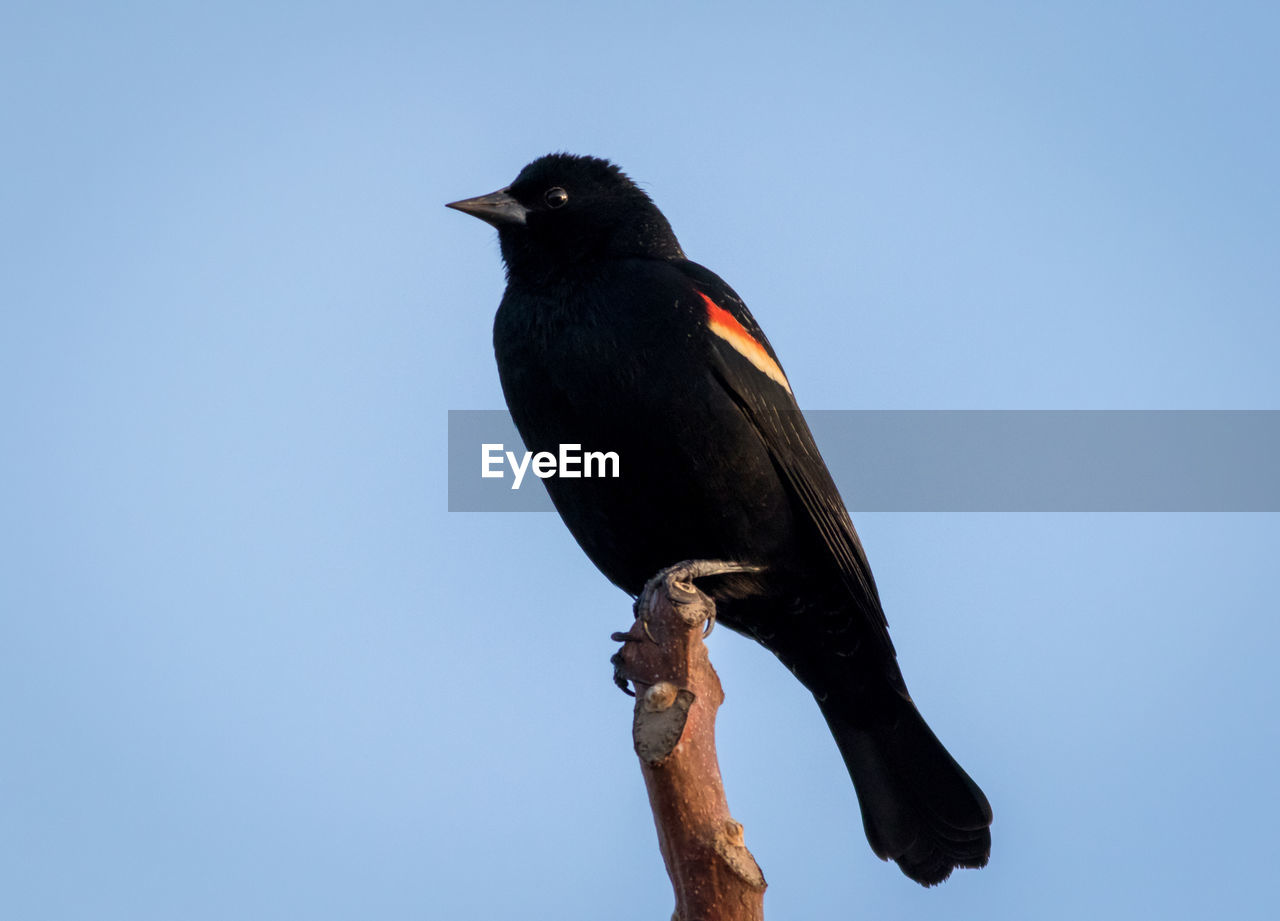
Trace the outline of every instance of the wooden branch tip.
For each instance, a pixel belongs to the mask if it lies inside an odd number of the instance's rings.
[[[744,841],[742,826],[731,818],[716,757],[714,733],[715,715],[725,696],[710,661],[700,627],[714,618],[714,601],[695,586],[694,578],[744,568],[714,561],[690,561],[664,571],[649,581],[636,606],[637,620],[627,634],[614,634],[624,644],[613,660],[619,682],[634,685],[633,740],[653,811],[661,851],[675,893],[677,921],[762,921],[765,879]]]

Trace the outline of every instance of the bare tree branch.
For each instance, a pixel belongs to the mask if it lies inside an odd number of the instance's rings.
[[[633,737],[656,823],[660,848],[676,895],[675,921],[762,921],[765,877],[743,842],[742,826],[731,818],[719,770],[714,737],[715,715],[725,696],[703,643],[704,626],[714,622],[714,602],[692,584],[695,578],[744,568],[729,564],[693,560],[670,568],[650,580],[636,605],[637,619],[628,633],[614,636],[625,643],[614,659],[618,680],[636,686]]]

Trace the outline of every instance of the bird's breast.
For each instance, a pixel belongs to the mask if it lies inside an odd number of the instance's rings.
[[[662,567],[690,558],[759,558],[789,539],[792,507],[761,438],[715,377],[707,357],[701,303],[677,287],[617,285],[557,297],[509,290],[495,324],[495,347],[504,394],[528,450],[557,452],[568,443],[585,452],[618,457],[618,476],[551,478],[543,480],[563,519],[585,551],[611,580],[634,593]]]

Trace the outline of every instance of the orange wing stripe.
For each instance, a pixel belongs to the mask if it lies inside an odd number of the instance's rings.
[[[782,369],[760,342],[751,335],[731,313],[717,305],[709,296],[702,292],[698,292],[706,305],[709,330],[726,342],[744,357],[756,368],[790,393],[791,389]]]

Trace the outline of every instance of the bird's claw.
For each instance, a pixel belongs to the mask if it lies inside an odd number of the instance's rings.
[[[612,656],[610,661],[613,666],[613,681],[623,692],[629,696],[635,697],[635,691],[631,689],[629,681],[623,671],[623,657],[620,651]],[[615,633],[613,636],[615,640],[626,635]]]
[[[639,621],[646,637],[652,642],[657,643],[657,641],[650,631],[647,620],[642,616]]]

